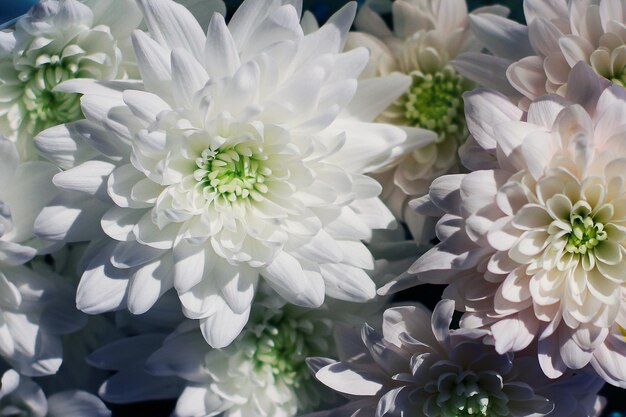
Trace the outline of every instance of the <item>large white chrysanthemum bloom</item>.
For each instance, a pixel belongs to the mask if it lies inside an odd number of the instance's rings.
[[[531,103],[528,114],[524,114],[503,96],[488,90],[479,90],[466,96],[466,115],[476,145],[469,159],[483,166],[468,174],[444,176],[432,183],[429,196],[415,201],[414,207],[422,212],[443,216],[436,227],[440,243],[417,261],[408,271],[415,275],[393,282],[384,290],[405,288],[419,282],[448,283],[446,297],[454,299],[466,313],[461,325],[490,329],[498,352],[519,351],[535,343],[542,368],[547,375],[555,379],[568,369],[580,369],[591,363],[598,374],[611,384],[626,386],[626,342],[619,329],[626,327],[626,160],[624,141],[626,133],[626,90],[598,77],[588,66],[580,62],[571,73],[566,98],[553,95],[543,97]]]
[[[432,180],[444,174],[458,170],[457,150],[468,134],[464,118],[462,94],[473,86],[472,82],[458,74],[449,62],[462,52],[479,51],[483,46],[470,32],[466,0],[398,0],[393,3],[389,0],[387,9],[391,9],[394,31],[389,30],[382,18],[366,5],[360,9],[355,22],[359,32],[350,32],[348,39],[348,47],[366,47],[371,51],[370,62],[361,77],[366,79],[398,73],[410,75],[412,81],[401,97],[396,100],[376,119],[406,128],[422,128],[430,131],[430,144],[419,148],[408,148],[405,153],[394,159],[374,176],[384,185],[382,197],[397,217],[407,222],[416,239],[430,240],[429,227],[423,232],[425,219],[408,208],[408,201],[412,198],[426,194]],[[476,9],[469,15],[487,14],[506,15],[509,9],[499,6]]]
[[[78,94],[55,91],[55,87],[62,82],[73,78],[90,78],[104,80],[125,78],[129,71],[133,72],[133,59],[129,35],[141,23],[141,15],[133,0],[89,0],[82,2],[75,0],[45,0],[35,5],[25,16],[18,19],[14,30],[0,32],[0,133],[18,142],[18,149],[23,158],[31,159],[36,156],[32,143],[33,136],[46,128],[83,118]]]
[[[111,413],[102,401],[94,395],[84,391],[65,391],[56,393],[47,397],[39,386],[32,380],[19,374],[11,369],[3,373],[1,380],[0,397],[0,416],[39,417],[110,417]]]
[[[476,15],[470,19],[473,34],[481,40],[493,55],[479,54],[467,54],[458,58],[454,65],[460,72],[484,86],[495,89],[515,99],[521,99],[520,105],[526,109],[530,101],[548,93],[566,94],[569,74],[574,66],[581,61],[590,65],[600,75],[618,85],[626,86],[626,3],[622,0],[524,0],[524,12],[528,27],[498,16]]]
[[[37,214],[58,192],[52,184],[52,178],[59,170],[50,163],[41,161],[20,162],[14,143],[0,136],[0,295],[0,355],[21,373],[32,376],[46,375],[56,372],[62,362],[62,350],[59,335],[74,331],[84,323],[84,318],[73,304],[74,290],[57,275],[50,272],[37,271],[26,265],[37,255],[53,250],[54,246],[33,236],[33,223]]]
[[[431,314],[420,305],[396,307],[385,310],[381,334],[365,323],[360,334],[353,332],[342,332],[336,336],[341,361],[322,358],[310,358],[309,363],[316,376],[322,383],[347,397],[350,401],[341,407],[312,415],[316,417],[337,417],[348,416],[371,417],[394,416],[429,417],[458,417],[569,416],[599,416],[604,402],[597,394],[604,382],[599,378],[583,374],[563,376],[560,380],[550,380],[543,375],[536,358],[528,355],[498,354],[492,346],[482,343],[487,332],[471,329],[449,330],[455,303],[449,300],[442,300]]]
[[[90,261],[77,292],[78,307],[91,314],[126,307],[137,314],[147,311],[164,292],[175,286],[188,318],[199,319],[204,336],[215,347],[229,345],[246,323],[260,274],[289,302],[310,307],[321,306],[325,296],[362,302],[375,297],[375,286],[364,270],[373,268],[373,258],[361,240],[370,238],[373,229],[387,227],[394,218],[379,199],[380,185],[365,175],[400,153],[407,134],[392,126],[370,122],[395,98],[390,92],[388,101],[378,99],[377,92],[384,88],[399,94],[407,88],[409,77],[393,76],[360,86],[356,79],[369,58],[364,48],[341,53],[356,5],[347,5],[321,28],[305,36],[299,23],[300,9],[277,0],[245,1],[227,26],[222,16],[215,13],[206,35],[187,9],[169,0],[139,1],[150,35],[138,30],[132,36],[142,82],[96,82],[76,79],[63,84],[61,91],[83,93],[82,110],[88,120],[44,131],[35,141],[43,155],[60,164],[79,164],[55,177],[55,184],[69,193],[46,209],[36,222],[38,235],[62,240],[78,229],[73,219],[86,211],[74,209],[71,196],[79,194],[105,205],[107,211],[86,213],[94,221],[84,229],[102,228],[115,241],[98,243],[89,252]],[[77,155],[86,147],[100,152],[97,160],[81,161]]]

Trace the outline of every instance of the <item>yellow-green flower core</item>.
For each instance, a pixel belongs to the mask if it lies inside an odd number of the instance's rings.
[[[468,88],[468,82],[450,67],[446,66],[438,72],[425,74],[420,72],[412,73],[412,84],[409,91],[403,96],[404,116],[410,125],[431,130],[437,133],[439,137],[439,142],[443,141],[450,136],[462,135],[465,128],[465,121],[462,95]]]

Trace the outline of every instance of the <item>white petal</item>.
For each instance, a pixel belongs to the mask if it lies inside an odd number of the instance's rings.
[[[222,15],[215,14],[211,20],[207,34],[206,43],[204,46],[204,65],[211,78],[218,79],[233,75],[240,65],[238,50]]]
[[[217,312],[209,317],[200,321],[200,327],[205,340],[213,347],[217,349],[226,347],[237,337],[247,322],[250,314],[250,307],[241,313],[234,313],[223,300],[220,299],[222,306],[218,307]]]
[[[133,274],[128,287],[128,298],[127,302],[129,311],[134,314],[142,314],[149,310],[160,297],[173,286],[173,267],[170,254],[167,254],[141,267]]]
[[[179,105],[184,106],[188,108],[193,106],[193,100],[194,94],[200,90],[208,82],[209,77],[204,69],[193,55],[183,49],[176,49],[172,52],[171,59],[171,63],[173,87],[176,92],[175,97]]]
[[[354,302],[365,302],[373,299],[376,295],[376,285],[368,275],[362,269],[343,264],[321,264],[320,271],[324,280],[327,295],[337,299]]]
[[[194,245],[189,243],[185,240],[181,240],[173,249],[174,269],[174,286],[179,293],[183,293],[188,291],[200,282],[205,275],[205,268],[207,276],[211,269],[213,262],[211,251],[205,249],[204,245]]]
[[[258,280],[258,272],[251,268],[243,266],[235,267],[222,260],[215,263],[213,274],[217,279],[221,294],[232,311],[238,315],[249,309],[256,291],[256,284]]]
[[[493,89],[511,98],[519,96],[518,92],[510,83],[506,75],[506,71],[513,61],[503,58],[480,53],[467,52],[461,54],[451,61],[456,70],[463,76],[471,80],[484,87]]]
[[[509,81],[520,93],[529,98],[533,99],[545,94],[546,76],[543,66],[543,61],[540,57],[534,56],[529,56],[511,64],[506,72]]]
[[[128,272],[114,268],[109,264],[109,260],[115,248],[115,242],[101,248],[96,252],[94,257],[88,265],[84,273],[78,286],[76,300],[77,308],[89,314],[99,314],[108,311],[114,310],[124,306],[129,281]]]
[[[97,196],[102,199],[107,199],[106,186],[106,179],[116,166],[109,162],[92,160],[60,173],[53,178],[53,182],[58,188],[68,191],[76,191],[86,193],[93,196]]]
[[[539,324],[531,309],[526,310],[516,314],[510,318],[500,319],[491,327],[496,344],[496,351],[501,354],[512,351],[518,351],[525,348],[534,340]]]
[[[373,396],[379,393],[383,388],[384,381],[383,375],[366,370],[357,368],[350,364],[339,362],[327,366],[319,370],[315,375],[318,380],[332,389],[345,394],[363,396]]]
[[[85,194],[67,192],[61,194],[42,210],[34,223],[34,231],[37,236],[47,240],[73,242],[88,241],[101,233],[100,220],[110,206]]]
[[[193,56],[200,57],[202,53],[205,37],[202,29],[193,15],[183,6],[173,1],[165,0],[138,0],[138,4],[143,14],[150,33],[159,44],[172,50],[179,48],[183,48],[190,52]]]
[[[516,60],[534,54],[528,38],[528,28],[518,23],[500,16],[489,14],[471,14],[469,17],[470,26],[474,35],[495,55],[501,57]]]
[[[486,150],[496,148],[497,139],[494,136],[493,126],[503,122],[520,120],[522,116],[522,111],[505,97],[493,91],[482,89],[477,89],[464,95],[466,117],[468,128],[478,143]]]
[[[163,99],[156,95],[144,91],[132,90],[126,90],[123,94],[123,100],[132,112],[138,117],[149,123],[154,122],[161,111],[171,110],[171,108]]]
[[[272,287],[283,297],[291,303],[305,307],[318,307],[324,302],[324,283],[321,278],[316,279],[310,275],[305,274],[299,261],[285,252],[281,251],[272,262],[264,269],[262,273]]]
[[[128,209],[126,208],[114,207],[103,213],[100,223],[103,230],[107,235],[114,239],[122,241],[134,240],[134,236],[133,231],[135,226],[143,216],[145,214],[145,210]]]
[[[171,85],[171,66],[169,53],[156,42],[141,31],[134,31],[132,37],[133,45],[140,73],[145,86],[146,90],[160,96],[169,102],[168,98],[172,96]]]
[[[411,83],[411,78],[401,74],[395,74],[382,77],[373,78],[359,81],[356,93],[348,106],[344,110],[347,114],[363,121],[372,121],[391,104],[407,91]],[[358,58],[367,60],[367,55],[366,50],[361,48]]]

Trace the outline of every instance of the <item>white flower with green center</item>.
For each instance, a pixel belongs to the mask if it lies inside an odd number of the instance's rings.
[[[485,89],[469,94],[465,100],[469,125],[476,142],[469,160],[481,167],[467,174],[445,176],[433,181],[429,195],[414,202],[414,207],[424,213],[442,216],[436,229],[441,242],[419,259],[409,270],[408,275],[389,284],[382,292],[397,290],[423,282],[450,284],[446,294],[455,298],[465,312],[462,326],[490,329],[498,352],[519,351],[535,346],[543,370],[550,378],[557,378],[569,369],[580,370],[590,364],[608,383],[626,387],[626,370],[617,364],[626,361],[626,344],[621,331],[626,325],[626,188],[624,138],[626,134],[626,91],[597,76],[586,64],[580,63],[571,72],[569,83],[579,87],[570,89],[565,99],[551,94],[531,103],[527,115],[500,94]]]
[[[356,6],[350,3],[322,27],[305,35],[300,24],[299,2],[246,0],[226,26],[223,16],[215,14],[205,34],[188,10],[169,0],[139,1],[150,35],[137,30],[132,37],[142,81],[97,82],[77,79],[64,83],[59,90],[83,93],[82,108],[87,120],[44,131],[34,140],[44,156],[60,164],[78,164],[54,178],[56,186],[69,192],[45,209],[36,221],[37,234],[55,240],[72,240],[78,231],[102,229],[112,239],[93,245],[77,296],[78,307],[91,314],[126,307],[135,314],[146,312],[165,291],[175,287],[188,318],[199,319],[205,338],[215,347],[226,347],[246,324],[260,275],[285,299],[300,306],[319,307],[326,296],[363,302],[375,297],[375,285],[365,271],[374,267],[373,257],[361,241],[371,238],[372,230],[388,227],[395,219],[379,199],[380,185],[366,175],[401,153],[407,135],[399,128],[371,121],[409,86],[410,78],[401,75],[361,85],[356,80],[369,58],[365,49],[341,52]],[[83,163],[69,150],[98,149],[98,157]],[[380,101],[376,94],[385,88],[390,96]],[[85,209],[93,200],[99,203],[98,209]]]
[[[307,357],[325,354],[334,350],[333,329],[340,330],[353,315],[354,306],[346,303],[335,303],[316,310],[306,309],[287,305],[275,295],[265,291],[256,301],[248,324],[238,338],[225,349],[211,349],[204,341],[197,329],[184,324],[164,341],[163,346],[150,356],[145,367],[151,373],[160,377],[177,376],[185,379],[186,386],[178,400],[174,417],[190,417],[221,414],[225,417],[245,416],[250,417],[291,417],[318,409],[321,404],[331,404],[335,397],[318,384],[311,374],[305,361]],[[379,307],[370,305],[368,315]]]
[[[317,379],[330,388],[346,396],[349,403],[332,410],[316,413],[309,417],[373,416],[456,417],[572,416],[576,415],[599,416],[602,410],[602,400],[597,394],[604,382],[596,376],[570,373],[557,380],[549,380],[542,372],[536,357],[525,354],[499,354],[488,342],[488,332],[474,329],[449,330],[454,310],[454,301],[444,300],[439,302],[432,313],[422,306],[403,306],[387,309],[383,315],[382,334],[365,324],[360,332],[344,331],[335,335],[340,361],[323,358],[310,358],[309,364]]]
[[[462,94],[473,87],[473,83],[458,74],[450,63],[459,53],[480,50],[481,45],[470,32],[467,7],[464,1],[450,0],[398,0],[387,5],[392,13],[394,28],[393,32],[388,29],[381,17],[366,5],[360,11],[356,21],[358,32],[350,33],[348,45],[352,47],[365,46],[372,51],[370,63],[362,78],[369,78],[398,73],[411,75],[412,83],[402,96],[392,104],[379,116],[378,120],[400,126],[411,132],[417,127],[431,131],[420,134],[431,138],[431,143],[426,146],[410,148],[374,176],[383,184],[383,199],[398,218],[406,221],[416,239],[428,241],[432,238],[423,224],[424,219],[408,209],[408,199],[424,195],[433,179],[457,169],[458,165],[457,151],[468,135],[464,115]],[[471,14],[507,14],[507,9],[500,6],[477,9]]]
[[[498,16],[475,16],[470,19],[473,34],[482,41],[491,54],[477,53],[462,55],[454,64],[460,72],[484,86],[495,89],[516,101],[526,110],[531,101],[545,94],[554,93],[565,96],[567,92],[569,74],[578,62],[588,63],[596,73],[619,86],[626,86],[626,3],[622,0],[596,0],[592,1],[570,0],[523,0],[526,25]]]
[[[83,2],[76,0],[44,0],[34,6],[29,12],[18,20],[14,30],[0,33],[0,133],[17,141],[20,154],[23,158],[31,159],[37,157],[31,141],[34,135],[49,127],[83,118],[78,94],[55,91],[55,87],[64,81],[77,78],[89,78],[104,80],[124,78],[132,68],[132,52],[129,48],[129,34],[139,25],[141,18],[138,7],[130,0],[90,0]]]

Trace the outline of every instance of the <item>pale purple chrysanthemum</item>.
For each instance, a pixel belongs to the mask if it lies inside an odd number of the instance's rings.
[[[407,306],[390,308],[383,315],[382,335],[366,324],[362,329],[360,341],[358,334],[346,331],[336,334],[341,361],[319,358],[309,359],[310,365],[321,382],[349,398],[350,402],[336,409],[317,413],[311,416],[320,417],[356,416],[361,417],[403,416],[422,417],[480,416],[498,417],[503,416],[597,416],[601,412],[603,400],[596,395],[603,383],[599,378],[583,374],[568,374],[557,380],[551,380],[544,376],[534,355],[520,354],[498,354],[492,346],[483,343],[486,331],[471,329],[449,330],[455,305],[453,301],[443,300],[436,307],[432,314],[422,306]]]
[[[423,282],[449,284],[445,296],[456,301],[465,314],[461,326],[490,329],[498,352],[519,351],[535,345],[543,371],[554,379],[570,369],[580,369],[590,364],[609,383],[626,387],[626,341],[622,335],[626,322],[626,179],[624,169],[626,162],[626,90],[599,77],[583,62],[571,72],[567,97],[551,95],[532,101],[527,115],[498,93],[480,89],[466,96],[467,119],[473,137],[464,160],[472,173],[444,176],[433,182],[429,195],[414,202],[414,207],[422,213],[443,216],[436,227],[441,242],[419,259],[408,271],[412,275],[392,282],[382,292],[397,290]]]
[[[474,34],[492,54],[476,53],[463,54],[455,60],[454,65],[459,72],[484,86],[495,89],[519,102],[520,106],[526,109],[531,101],[545,94],[554,93],[565,96],[567,92],[569,74],[578,62],[584,62],[590,65],[597,74],[618,85],[626,86],[626,3],[622,0],[523,0],[526,26],[500,16],[488,15],[478,15],[470,18],[470,25]]]

